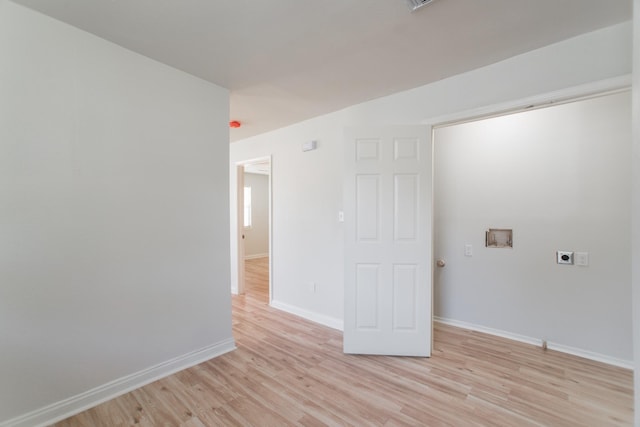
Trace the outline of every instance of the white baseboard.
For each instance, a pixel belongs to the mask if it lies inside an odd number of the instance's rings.
[[[254,259],[265,258],[269,256],[269,254],[267,253],[262,253],[260,254],[247,255],[243,258],[246,260]]]
[[[505,338],[541,347],[542,340],[522,335],[509,332],[486,327],[479,325],[461,321],[434,316],[434,321],[440,323],[471,330]],[[548,341],[547,346],[548,349],[570,354],[592,360],[632,370],[634,369],[634,365],[633,361],[624,360],[601,354]]]
[[[221,342],[167,361],[79,394],[12,419],[0,423],[0,427],[34,427],[47,426],[76,414],[150,383],[233,350],[236,348],[234,340],[230,338]]]
[[[548,342],[547,347],[552,350],[554,350],[604,363],[634,371],[635,367],[634,362],[616,358],[585,350],[563,345],[558,343]]]
[[[311,321],[343,332],[343,322],[342,320],[302,309],[285,303],[273,300],[269,305],[275,308]]]

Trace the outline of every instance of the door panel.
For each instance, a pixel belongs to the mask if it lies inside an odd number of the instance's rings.
[[[417,325],[416,312],[416,301],[418,284],[417,281],[417,269],[415,265],[394,265],[393,290],[393,312],[394,316],[393,321],[393,330],[415,330]]]
[[[431,349],[431,301],[432,297],[431,262],[431,149],[426,126],[401,126],[397,127],[349,129],[345,131],[345,308],[344,351],[348,353],[429,356]]]
[[[378,328],[378,304],[380,268],[378,264],[360,264],[356,266],[357,271],[356,276],[356,324],[358,329],[374,329]]]
[[[417,233],[417,224],[419,204],[419,175],[411,174],[413,175],[394,175],[394,235],[395,241],[414,241],[418,238]]]
[[[357,237],[358,241],[378,241],[379,219],[380,206],[379,189],[380,185],[379,176],[373,175],[358,175],[356,178],[356,197],[357,201],[356,206],[356,221]]]

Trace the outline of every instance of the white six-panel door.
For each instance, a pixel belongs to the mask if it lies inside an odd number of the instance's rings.
[[[418,356],[431,356],[432,291],[431,255],[432,211],[431,207],[432,177],[431,148],[426,126],[393,126],[395,127],[347,129],[345,133],[345,181],[344,196],[345,230],[345,291],[344,352],[349,353]]]

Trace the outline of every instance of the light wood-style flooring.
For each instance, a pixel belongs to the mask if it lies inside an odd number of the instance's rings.
[[[349,355],[342,354],[342,333],[268,307],[267,259],[247,261],[247,294],[233,298],[233,329],[239,349],[138,389],[59,423],[59,427],[94,426],[348,426],[632,426],[632,373],[627,370],[508,340],[439,324],[435,324],[435,347],[432,359]]]

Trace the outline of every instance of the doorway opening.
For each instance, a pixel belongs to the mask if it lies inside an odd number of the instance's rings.
[[[237,163],[237,198],[238,202],[237,211],[238,285],[238,295],[250,293],[252,297],[269,305],[272,299],[272,290],[271,273],[272,269],[271,232],[271,157],[265,157]]]
[[[434,158],[434,253],[437,260],[433,283],[435,321],[542,346],[613,364],[610,347],[614,333],[625,331],[630,336],[629,323],[623,315],[616,318],[602,309],[595,316],[589,306],[623,307],[629,278],[619,266],[629,262],[629,256],[620,243],[629,235],[628,208],[628,157],[630,93],[626,87],[582,96],[530,104],[525,108],[448,121],[433,127],[432,138]],[[557,264],[557,250],[570,250],[582,255],[581,264],[569,267]],[[492,245],[487,233],[508,230],[508,236]],[[617,359],[624,361],[626,340],[620,338]],[[592,332],[597,329],[612,331],[600,336]],[[605,288],[598,277],[608,277]],[[599,344],[602,351],[592,351]]]

